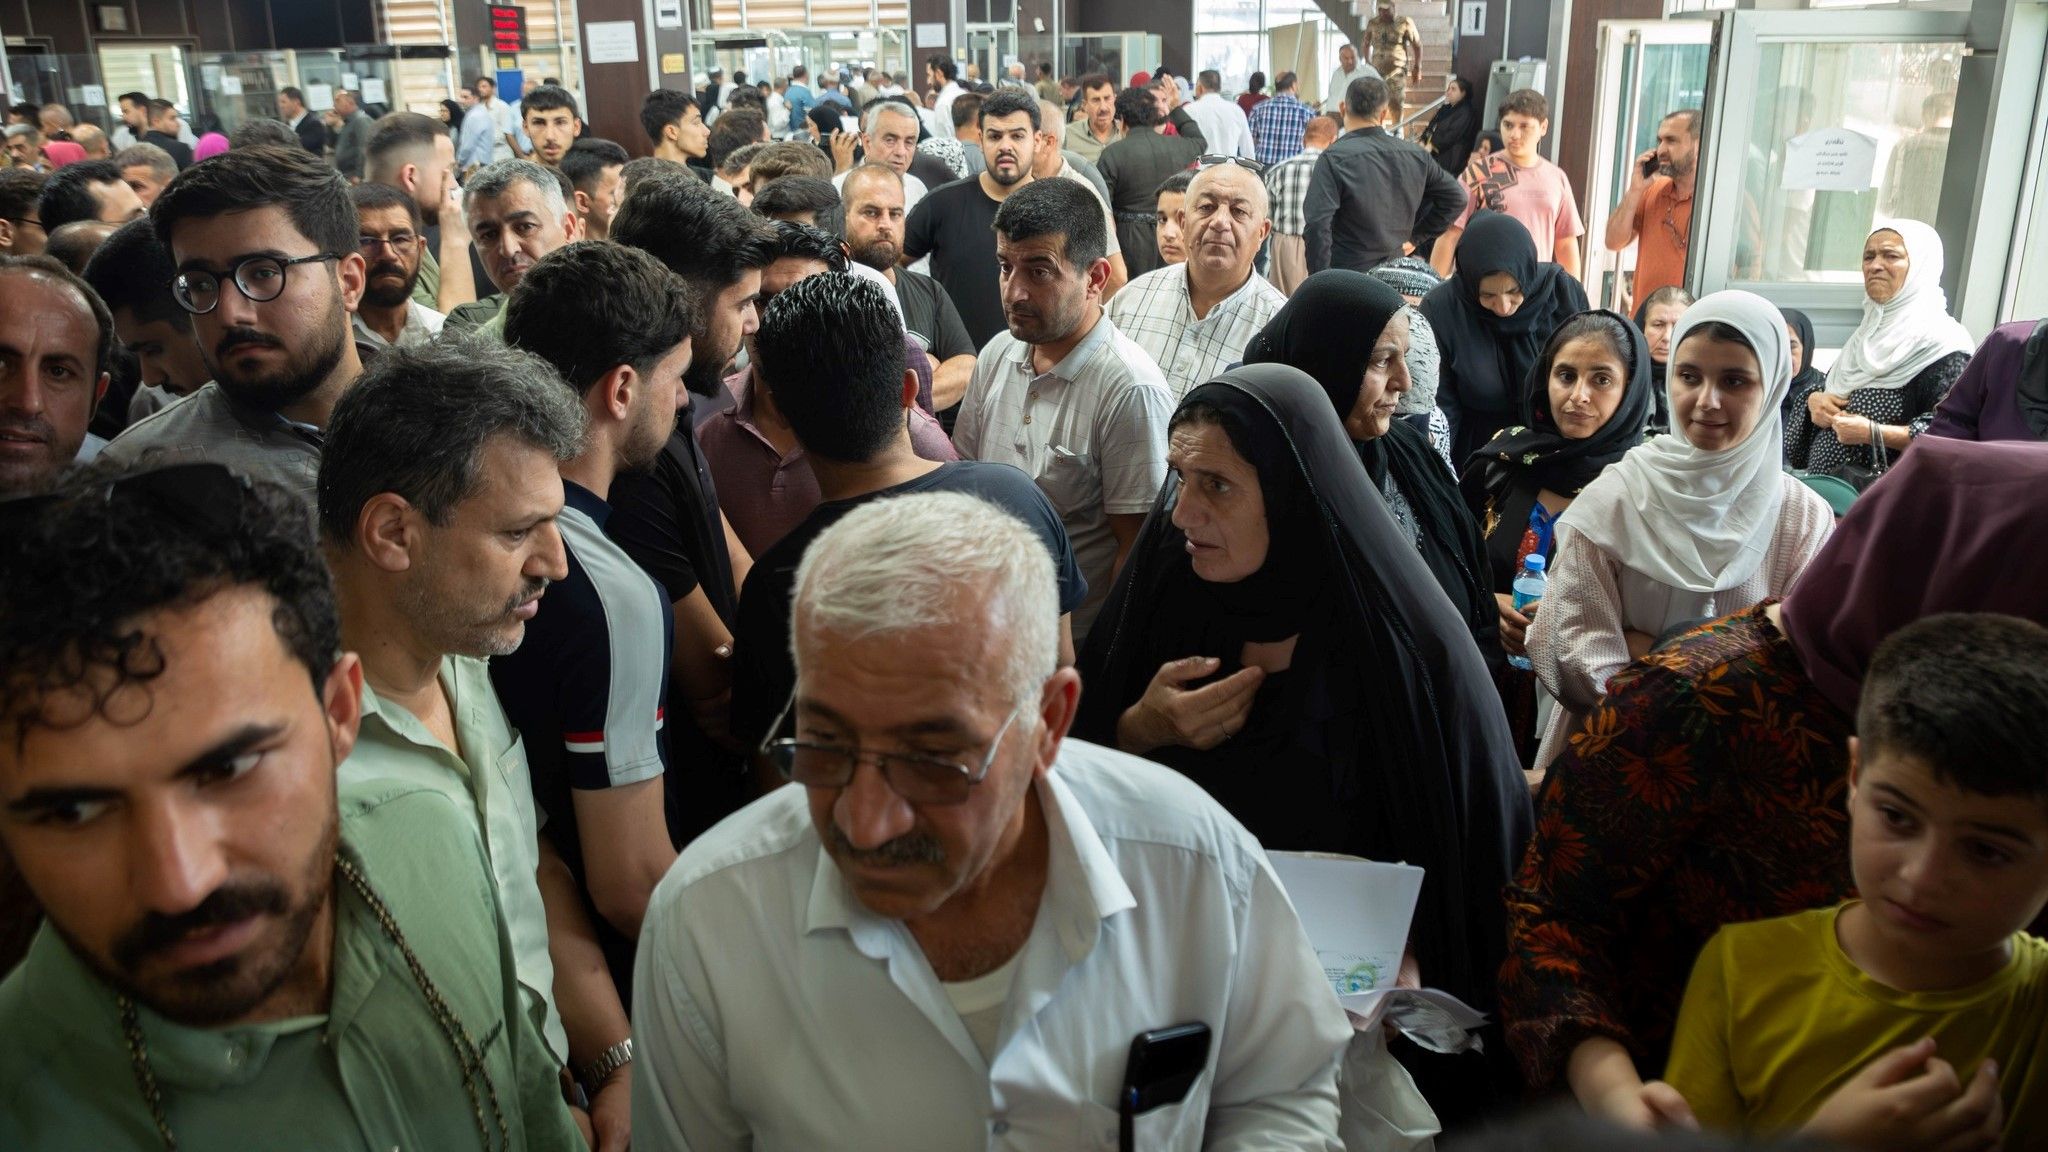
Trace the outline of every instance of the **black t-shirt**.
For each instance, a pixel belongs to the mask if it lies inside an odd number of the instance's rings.
[[[913,260],[930,254],[933,277],[945,289],[959,313],[969,337],[977,349],[1006,328],[1000,294],[996,239],[992,226],[1000,204],[984,192],[978,180],[964,180],[928,192],[909,215],[905,228],[904,252]]]
[[[685,412],[650,472],[619,474],[609,492],[613,511],[605,526],[607,535],[638,565],[662,585],[672,605],[700,587],[729,631],[737,622],[732,569],[714,482]],[[670,834],[679,847],[751,799],[743,759],[718,745],[696,724],[677,685],[671,684],[664,726],[671,763],[683,766],[665,794]]]
[[[947,291],[934,278],[900,267],[895,273],[897,294],[902,306],[906,330],[922,344],[936,367],[946,360],[962,355],[976,356],[979,349],[970,336]]]
[[[959,492],[979,497],[1010,512],[1037,532],[1053,557],[1059,581],[1060,612],[1069,614],[1086,601],[1088,585],[1079,568],[1059,514],[1028,475],[1007,464],[958,460],[911,481],[849,500],[821,502],[802,523],[756,559],[743,591],[734,643],[732,705],[732,733],[746,746],[753,747],[766,738],[769,726],[794,690],[795,674],[790,650],[791,604],[797,567],[810,544],[839,519],[866,502],[893,496],[932,492]]]

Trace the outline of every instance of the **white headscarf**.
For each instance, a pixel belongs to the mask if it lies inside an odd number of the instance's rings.
[[[1826,386],[1828,394],[1845,398],[1861,388],[1897,389],[1907,384],[1927,366],[1956,351],[1969,353],[1976,347],[1967,330],[1947,313],[1947,302],[1940,281],[1944,267],[1944,249],[1936,230],[1921,221],[1901,219],[1873,228],[1871,235],[1887,230],[1899,234],[1910,260],[1905,283],[1891,300],[1880,304],[1865,297],[1861,322],[1845,343],[1829,374]]]
[[[1760,565],[1776,531],[1783,494],[1781,404],[1789,389],[1793,366],[1785,323],[1777,307],[1749,291],[1727,290],[1704,296],[1685,310],[1674,332],[1667,390],[1678,386],[1677,349],[1693,329],[1716,321],[1738,330],[1758,357],[1763,391],[1756,425],[1741,443],[1715,452],[1693,447],[1682,425],[1635,448],[1601,474],[1574,500],[1561,519],[1627,568],[1673,588],[1704,594],[1726,590],[1746,582]]]

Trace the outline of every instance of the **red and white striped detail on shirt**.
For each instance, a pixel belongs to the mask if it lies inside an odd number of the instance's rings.
[[[565,749],[571,753],[602,754],[606,748],[603,730],[580,732],[565,732],[563,736]],[[665,708],[657,708],[654,727],[657,732],[663,729],[665,721]]]

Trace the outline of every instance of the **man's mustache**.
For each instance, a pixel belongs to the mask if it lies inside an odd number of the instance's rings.
[[[124,970],[133,971],[148,954],[179,943],[197,932],[218,926],[237,923],[258,915],[282,915],[289,910],[289,901],[282,887],[272,882],[262,881],[218,888],[198,905],[188,911],[172,915],[149,912],[113,945],[112,957]]]

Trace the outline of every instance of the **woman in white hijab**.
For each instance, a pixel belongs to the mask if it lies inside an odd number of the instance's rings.
[[[1935,410],[1961,375],[1975,344],[1964,327],[1950,316],[1940,282],[1944,265],[1943,247],[1935,229],[1917,220],[1896,220],[1874,229],[1867,238],[1862,263],[1866,296],[1862,319],[1843,347],[1828,377],[1792,399],[1793,424],[1786,429],[1786,462],[1789,467],[1828,472],[1845,465],[1881,471],[1873,442],[1882,439],[1886,458],[1905,450],[1931,423]]]
[[[1538,752],[1539,768],[1558,755],[1582,715],[1605,694],[1608,679],[1678,625],[1734,613],[1786,592],[1832,531],[1834,520],[1828,503],[1781,468],[1780,406],[1794,369],[1785,323],[1776,306],[1747,291],[1724,291],[1705,296],[1685,310],[1675,331],[1666,381],[1673,430],[1632,450],[1589,485],[1560,519],[1550,585],[1527,637],[1527,652],[1545,689],[1558,702]]]

